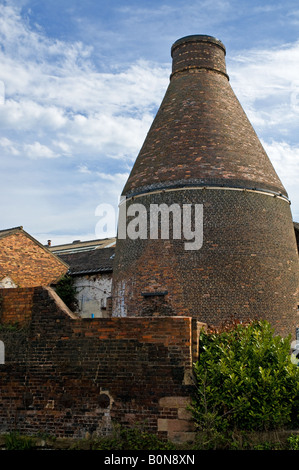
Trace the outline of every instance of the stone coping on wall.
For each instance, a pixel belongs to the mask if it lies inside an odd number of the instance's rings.
[[[32,332],[37,331],[40,336],[41,328],[45,334],[48,328],[53,330],[48,326],[52,323],[60,323],[60,330],[55,332],[57,339],[67,339],[78,336],[93,337],[104,340],[111,339],[115,340],[132,339],[147,343],[162,343],[166,346],[176,346],[180,348],[181,352],[186,351],[185,364],[189,363],[191,367],[198,357],[199,334],[201,330],[206,328],[206,324],[187,316],[123,317],[97,318],[81,318],[71,311],[53,289],[47,286],[39,286],[41,287],[0,289],[0,323],[10,325],[25,325],[30,323]]]

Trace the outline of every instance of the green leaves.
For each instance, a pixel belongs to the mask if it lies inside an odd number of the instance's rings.
[[[56,292],[64,302],[72,311],[76,311],[78,304],[76,296],[77,292],[75,287],[74,284],[74,278],[67,274],[66,275],[62,277],[59,281],[56,286]]]
[[[200,353],[198,362],[194,365],[194,369],[197,383],[197,391],[193,406],[193,412],[197,426],[201,429],[205,429],[208,415],[209,426],[219,430],[223,429],[268,430],[299,424],[299,368],[290,361],[290,338],[282,338],[274,335],[271,326],[266,322],[253,322],[248,325],[239,324],[230,331],[226,331],[216,334],[202,333],[200,339]],[[215,421],[211,423],[211,415]]]

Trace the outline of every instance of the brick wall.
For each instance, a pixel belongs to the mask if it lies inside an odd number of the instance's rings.
[[[193,429],[186,408],[193,386],[191,375],[193,362],[197,357],[198,334],[202,324],[187,317],[172,317],[89,319],[76,318],[50,289],[38,287],[34,289],[17,289],[21,299],[25,294],[32,299],[31,321],[18,330],[0,328],[0,339],[5,343],[5,364],[0,366],[0,433],[15,429],[28,434],[40,431],[62,437],[85,437],[86,433],[104,434],[111,430],[112,422],[128,425],[141,423],[149,430],[156,432],[161,436],[180,441],[192,437]],[[8,296],[15,303],[15,292],[10,289],[3,292],[6,300],[2,304],[2,316],[7,322],[10,317],[6,311],[9,301]]]
[[[28,323],[31,319],[34,292],[34,288],[28,288],[20,289],[15,288],[11,289],[0,289],[0,320],[1,324],[8,324],[12,325],[17,323],[23,326]]]
[[[48,285],[57,281],[61,276],[67,272],[68,268],[64,263],[24,232],[21,230],[0,239],[0,279],[6,276],[10,277],[18,287],[30,287],[42,285]]]
[[[185,240],[173,240],[171,231],[169,240],[150,239],[150,229],[148,224],[148,239],[117,239],[113,278],[113,315],[121,316],[166,315],[189,315],[211,326],[219,326],[225,321],[233,318],[245,321],[249,319],[260,319],[270,321],[277,334],[284,336],[291,334],[293,338],[299,321],[297,308],[298,296],[298,256],[293,226],[288,203],[284,200],[256,192],[213,189],[192,189],[163,192],[139,196],[127,202],[127,208],[132,203],[143,204],[150,214],[150,204],[165,204],[169,207],[173,202],[181,206],[191,202],[203,205],[203,244],[200,249],[192,251],[185,250],[184,245]],[[145,297],[142,293],[165,293],[164,296]]]

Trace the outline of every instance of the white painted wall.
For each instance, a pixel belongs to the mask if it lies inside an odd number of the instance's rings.
[[[107,313],[106,304],[107,297],[110,297],[112,284],[112,274],[95,274],[93,275],[83,275],[74,277],[74,285],[77,291],[78,308],[78,312],[81,317],[86,318],[99,317],[104,318],[111,315]]]
[[[113,300],[112,316],[119,317],[126,317],[127,313],[124,299],[125,297],[125,292],[126,282],[127,281],[123,280],[119,282],[114,286],[113,298],[114,302]]]
[[[0,280],[0,288],[16,288],[17,286],[12,279],[8,276],[7,276]]]
[[[4,341],[0,341],[0,364],[5,364],[5,346],[3,342]]]

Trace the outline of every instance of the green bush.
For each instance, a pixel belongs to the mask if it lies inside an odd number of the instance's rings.
[[[238,324],[218,332],[202,332],[200,338],[200,348],[199,361],[195,364],[196,392],[192,407],[194,419],[199,430],[208,431],[224,431],[233,429],[246,430],[270,430],[299,425],[299,368],[290,361],[290,338],[283,338],[274,335],[273,330],[267,322],[257,321],[244,325]]]
[[[113,434],[105,438],[101,438],[94,446],[94,450],[172,450],[176,448],[171,442],[167,441],[165,442],[161,440],[154,434],[145,431],[142,427],[138,426],[131,428],[127,428],[115,425]]]
[[[56,292],[59,296],[69,308],[71,310],[75,312],[78,306],[78,302],[76,296],[77,291],[74,285],[74,279],[69,275],[64,275],[59,281],[56,286],[55,289]]]
[[[290,437],[289,435],[288,442],[289,450],[299,450],[299,435],[291,435]]]
[[[6,435],[5,436],[5,449],[8,450],[31,450],[33,446],[33,441],[31,437],[25,436],[20,435],[18,432],[12,432]]]

